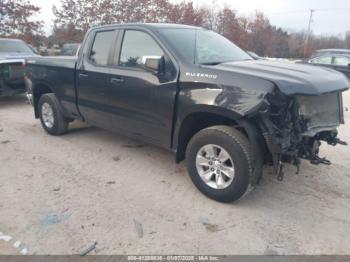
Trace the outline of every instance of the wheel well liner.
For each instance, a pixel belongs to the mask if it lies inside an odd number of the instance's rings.
[[[185,159],[185,154],[187,145],[191,138],[199,131],[203,129],[211,126],[220,125],[231,125],[238,124],[234,120],[224,116],[218,114],[206,112],[195,112],[197,113],[192,113],[185,118],[182,122],[178,134],[176,149],[176,162],[179,162]]]
[[[253,122],[246,119],[236,119],[236,120],[220,115],[213,113],[200,112],[196,113],[193,113],[186,117],[182,123],[179,133],[176,154],[176,161],[177,163],[185,159],[186,149],[189,142],[192,137],[198,132],[203,129],[211,126],[220,125],[227,125],[234,126],[244,134],[248,139],[250,143],[250,150],[252,154],[253,164],[253,185],[257,184],[261,178],[263,169],[264,160],[264,156],[266,152],[266,145],[263,137],[259,129]]]

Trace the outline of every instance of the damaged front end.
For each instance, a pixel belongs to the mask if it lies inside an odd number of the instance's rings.
[[[337,137],[337,127],[344,122],[342,98],[342,92],[335,92],[314,96],[306,96],[300,95],[286,96],[277,89],[272,93],[267,95],[265,98],[268,105],[267,110],[261,112],[259,124],[264,136],[267,147],[271,154],[271,161],[274,167],[274,172],[277,176],[279,180],[283,180],[283,163],[290,163],[296,165],[298,174],[301,159],[307,159],[313,164],[324,164],[328,165],[332,163],[325,158],[319,157],[319,150],[322,140],[333,146],[338,144],[347,145]]]

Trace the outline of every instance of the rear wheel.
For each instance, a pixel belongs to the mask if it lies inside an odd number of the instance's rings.
[[[38,107],[40,119],[43,127],[49,134],[54,135],[59,135],[63,134],[67,131],[69,122],[64,116],[60,109],[59,103],[55,95],[51,93],[47,94],[43,94],[39,100]]]
[[[186,154],[188,170],[191,178],[193,182],[199,190],[207,196],[215,200],[222,202],[231,202],[240,198],[247,190],[250,182],[252,165],[249,147],[249,142],[245,135],[233,127],[225,126],[215,126],[200,131],[191,139],[188,145]]]

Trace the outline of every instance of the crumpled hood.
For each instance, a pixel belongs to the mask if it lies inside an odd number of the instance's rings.
[[[343,74],[331,69],[309,65],[296,64],[270,61],[264,61],[248,60],[250,61],[245,61],[224,63],[214,67],[212,67],[218,70],[230,71],[235,73],[247,75],[259,78],[273,82],[280,90],[282,92],[287,95],[299,94],[308,95],[317,95],[337,91],[345,90],[349,88],[350,84],[346,77]]]

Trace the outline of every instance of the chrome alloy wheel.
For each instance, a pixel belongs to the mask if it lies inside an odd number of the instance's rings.
[[[235,171],[233,162],[231,157],[227,151],[221,147],[213,144],[209,144],[202,147],[198,152],[196,156],[196,168],[199,175],[204,182],[210,187],[216,189],[222,189],[227,188],[231,184],[233,180],[235,175]]]
[[[44,123],[46,127],[51,129],[54,125],[54,120],[55,122],[53,110],[50,104],[49,104],[45,102],[45,103],[42,104],[41,108],[42,118]]]

